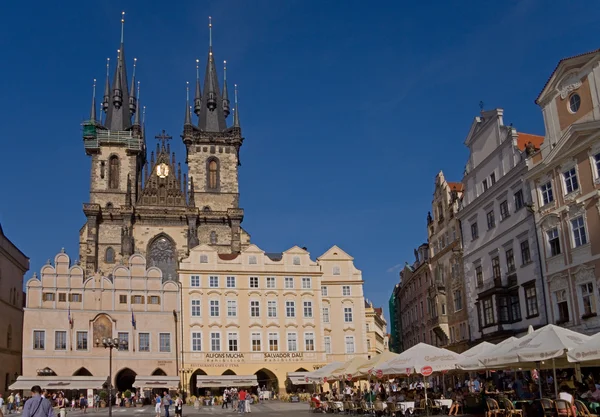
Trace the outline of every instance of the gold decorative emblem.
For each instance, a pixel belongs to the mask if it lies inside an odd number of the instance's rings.
[[[163,163],[162,163],[158,165],[157,164],[156,170],[157,176],[161,178],[164,178],[168,176],[169,174],[169,167],[167,164]]]

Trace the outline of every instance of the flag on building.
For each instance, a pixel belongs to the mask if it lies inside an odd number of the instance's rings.
[[[132,313],[131,322],[133,329],[136,329],[136,322],[133,310]]]

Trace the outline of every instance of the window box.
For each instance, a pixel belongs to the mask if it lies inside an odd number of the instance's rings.
[[[590,318],[597,317],[597,313],[589,313],[591,314],[586,314],[582,316],[581,317],[582,320],[586,320]]]

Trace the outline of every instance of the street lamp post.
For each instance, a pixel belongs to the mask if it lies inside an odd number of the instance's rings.
[[[102,338],[102,344],[106,350],[107,347],[109,350],[109,382],[108,387],[109,391],[108,396],[108,406],[109,408],[108,413],[109,417],[112,417],[112,352],[113,348],[119,348],[120,346],[124,348],[127,346],[127,341],[123,339],[115,338]],[[99,345],[100,341],[96,338],[96,344]]]

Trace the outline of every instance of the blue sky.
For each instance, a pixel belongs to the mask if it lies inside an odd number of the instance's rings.
[[[195,1],[160,2],[120,1],[84,2],[5,2],[0,6],[0,70],[3,178],[0,194],[0,219],[5,233],[32,259],[27,279],[64,246],[74,260],[78,257],[78,232],[85,220],[81,204],[89,199],[89,160],[83,149],[79,123],[88,116],[93,78],[104,79],[106,57],[114,61],[119,40],[121,9],[126,11],[125,42],[130,75],[133,57],[138,57],[137,79],[141,82],[141,102],[147,106],[147,136],[165,129],[177,139],[182,131],[186,81],[194,81],[196,57],[205,63],[208,39],[207,17],[212,15],[215,60],[227,60],[229,86],[240,84],[240,118],[246,140],[242,148],[240,174],[241,203],[246,215],[243,225],[257,245],[268,251],[282,251],[294,245],[306,246],[314,258],[336,243],[355,258],[356,266],[363,271],[366,296],[385,308],[402,264],[413,259],[413,249],[426,239],[426,214],[430,208],[435,174],[442,169],[449,180],[460,181],[467,155],[463,141],[482,100],[486,109],[504,107],[505,121],[523,132],[543,134],[543,120],[534,100],[560,58],[598,48],[599,5],[594,1],[517,0],[488,2],[476,1],[262,1]],[[184,148],[178,139],[173,145],[182,161]]]

